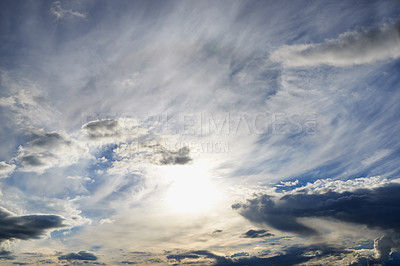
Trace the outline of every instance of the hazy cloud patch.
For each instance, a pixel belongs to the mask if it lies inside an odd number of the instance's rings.
[[[271,54],[270,59],[274,61],[281,62],[286,66],[291,67],[310,67],[323,64],[342,67],[356,65],[372,63],[382,60],[395,59],[400,57],[400,22],[388,23],[376,29],[371,29],[360,32],[347,32],[340,35],[337,39],[327,40],[323,43],[315,44],[310,44],[292,45],[284,46]]]

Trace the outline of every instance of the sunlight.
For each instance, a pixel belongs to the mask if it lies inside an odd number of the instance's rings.
[[[208,173],[207,166],[203,164],[192,164],[194,165],[178,166],[171,166],[166,172],[167,178],[171,181],[171,185],[167,192],[165,200],[172,210],[185,213],[191,212],[192,213],[206,210],[212,208],[217,203],[218,197],[217,190],[211,181],[210,174]]]

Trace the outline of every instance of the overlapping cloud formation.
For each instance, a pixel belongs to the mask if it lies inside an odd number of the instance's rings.
[[[400,199],[400,184],[391,184],[386,186],[370,190],[366,189],[340,193],[334,192],[328,192],[320,194],[314,194],[298,193],[283,196],[276,201],[270,196],[266,195],[262,195],[253,199],[249,199],[247,203],[233,205],[233,209],[239,209],[242,215],[254,222],[265,223],[279,230],[301,234],[316,234],[317,232],[309,226],[299,223],[297,219],[303,217],[316,217],[333,218],[345,222],[364,224],[372,228],[391,229],[398,233],[400,230],[400,206],[397,204]]]
[[[308,67],[317,66],[323,64],[342,67],[347,66],[373,63],[382,60],[395,59],[400,57],[400,22],[386,24],[377,29],[370,29],[359,32],[347,32],[342,34],[336,39],[331,39],[319,44],[311,44],[291,45],[285,46],[271,53],[270,59],[274,61],[281,62],[286,66],[291,67]]]
[[[311,190],[306,187],[301,187],[292,192],[281,195],[277,198],[269,195],[259,195],[252,199],[248,199],[246,203],[237,203],[231,206],[233,209],[237,210],[246,218],[255,223],[264,224],[281,231],[293,233],[301,235],[312,235],[323,234],[312,226],[301,220],[301,218],[320,218],[354,224],[365,225],[370,228],[382,230],[391,235],[375,239],[374,247],[378,257],[381,262],[387,261],[392,248],[399,246],[400,221],[398,200],[400,200],[400,184],[396,182],[384,184],[375,188],[355,188],[351,191],[343,191],[339,192],[331,190],[323,191]]]

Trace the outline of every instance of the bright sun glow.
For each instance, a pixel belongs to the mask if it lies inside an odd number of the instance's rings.
[[[194,164],[193,165],[177,166],[171,166],[166,173],[166,177],[171,181],[171,185],[166,195],[165,199],[168,204],[174,211],[181,212],[197,212],[209,209],[216,205],[218,198],[217,190],[213,184],[209,173],[205,164]]]

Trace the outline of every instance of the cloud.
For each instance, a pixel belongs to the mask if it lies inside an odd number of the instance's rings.
[[[97,257],[93,254],[85,251],[81,251],[77,253],[71,253],[64,255],[58,257],[59,260],[88,260],[92,261],[97,260]]]
[[[63,18],[67,16],[80,18],[85,19],[86,19],[86,15],[80,12],[71,10],[72,9],[67,9],[63,8],[61,2],[59,1],[54,1],[50,9],[50,13],[58,19],[59,19]]]
[[[189,155],[190,151],[191,150],[187,147],[183,147],[175,151],[167,150],[163,148],[159,151],[154,154],[151,159],[154,163],[162,165],[181,165],[186,164],[192,161],[192,160]]]
[[[0,259],[5,260],[12,260],[16,258],[14,257],[16,256],[12,255],[12,252],[5,250],[0,250]]]
[[[285,46],[271,53],[270,59],[274,61],[280,62],[289,67],[310,67],[323,64],[342,67],[356,65],[372,63],[383,60],[396,59],[400,57],[400,22],[384,24],[379,29],[371,29],[360,32],[347,32],[340,35],[337,39],[327,40],[323,43],[315,44],[311,44],[291,45]]]
[[[121,142],[131,141],[140,137],[147,135],[148,131],[140,126],[139,122],[135,119],[131,118],[120,118],[118,119],[104,119],[92,121],[87,123],[82,126],[83,134],[90,141],[95,142],[99,144],[105,144],[112,143],[117,144]]]
[[[369,156],[361,162],[364,165],[370,165],[376,162],[381,160],[391,154],[393,151],[389,149],[384,149],[375,152],[371,155]]]
[[[139,166],[143,167],[149,164],[152,165],[183,165],[191,163],[193,159],[190,156],[190,150],[187,146],[174,150],[157,142],[145,140],[138,142],[124,143],[113,149],[114,159],[111,166],[107,171],[113,174],[117,173],[122,174],[139,172],[141,171]]]
[[[272,227],[282,231],[291,232],[303,235],[317,234],[316,230],[299,222],[298,218],[307,217],[333,218],[339,221],[366,225],[371,228],[391,229],[400,234],[400,207],[398,203],[400,199],[400,184],[393,183],[373,189],[361,189],[350,192],[349,191],[340,193],[330,191],[319,194],[307,194],[299,192],[282,196],[277,201],[268,195],[260,195],[253,199],[247,200],[246,204],[236,204],[232,207],[239,210],[242,215],[251,221],[259,223],[264,223]]]
[[[18,150],[18,155],[16,159],[22,166],[17,170],[27,172],[36,172],[41,173],[46,170],[55,166],[61,167],[62,166],[67,166],[75,163],[82,158],[89,158],[88,150],[75,140],[65,134],[56,132],[49,132],[35,131],[30,134],[30,140],[24,146],[20,146]]]
[[[336,180],[328,178],[326,179],[319,179],[314,182],[298,187],[287,193],[294,193],[320,194],[326,193],[331,191],[341,193],[348,191],[353,191],[363,189],[372,189],[380,187],[393,183],[399,183],[400,179],[392,179],[390,180],[384,177],[378,176],[373,177],[357,178],[345,180]]]
[[[261,229],[259,230],[255,230],[251,229],[242,235],[242,237],[247,238],[261,238],[273,236],[273,234],[267,232],[269,231]]]
[[[9,176],[14,170],[17,167],[13,164],[8,164],[5,162],[0,162],[0,178],[4,178]]]
[[[138,262],[130,261],[121,261],[121,264],[134,265],[138,264],[136,263]]]
[[[394,242],[392,238],[389,236],[383,236],[374,240],[374,248],[376,252],[377,256],[380,260],[384,262],[388,260],[389,260],[389,256],[392,248],[398,246],[399,246],[399,244]]]
[[[289,187],[298,185],[299,181],[297,180],[293,181],[286,181],[288,182],[281,181],[280,184],[276,185],[278,187]]]
[[[249,256],[249,253],[245,252],[239,252],[237,253],[236,253],[232,255],[231,254],[231,258],[240,257]]]
[[[346,260],[346,254],[349,254],[350,252],[323,244],[318,245],[320,246],[315,246],[299,247],[295,246],[281,250],[279,255],[270,255],[268,254],[253,256],[246,252],[240,252],[236,253],[229,258],[225,256],[217,255],[209,251],[205,250],[194,251],[168,255],[167,260],[174,260],[179,263],[200,264],[210,264],[209,259],[213,260],[214,265],[290,265],[296,265],[300,263],[309,262],[309,261],[330,258],[330,263],[342,260]]]
[[[210,259],[214,260],[216,265],[228,265],[232,263],[232,260],[224,256],[220,256],[206,250],[197,250],[199,251],[194,251],[176,254],[167,255],[167,259],[170,260],[174,260],[178,262],[179,263],[184,260],[187,259],[194,259],[198,262],[200,262],[205,259]]]
[[[281,250],[281,254],[266,257],[264,256],[252,256],[248,258],[240,258],[232,261],[231,263],[226,265],[283,265],[297,265],[301,263],[304,263],[313,261],[312,265],[319,265],[322,263],[318,260],[329,258],[332,260],[328,262],[328,264],[333,262],[338,263],[341,259],[345,258],[345,255],[350,252],[322,244],[318,246],[299,247],[295,246],[285,249]],[[345,265],[345,262],[340,264]],[[218,265],[223,265],[225,264],[217,264]]]
[[[64,227],[63,223],[64,219],[57,215],[34,215],[14,216],[7,212],[3,209],[4,210],[0,210],[0,242],[7,240],[11,240],[18,239],[23,240],[36,239],[41,237],[47,230],[52,229]]]

